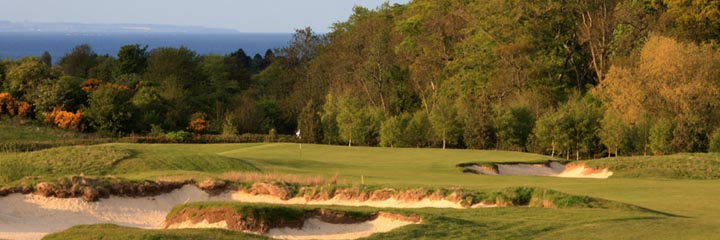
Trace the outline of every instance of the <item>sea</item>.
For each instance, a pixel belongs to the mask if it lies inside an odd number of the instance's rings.
[[[292,37],[292,33],[145,33],[56,33],[0,33],[0,59],[10,58],[17,59],[27,56],[40,56],[45,51],[50,52],[53,62],[57,63],[61,57],[70,52],[75,46],[88,43],[94,52],[100,55],[116,56],[121,46],[132,44],[148,45],[149,50],[162,47],[177,47],[184,46],[202,55],[211,54],[225,55],[236,51],[241,48],[251,57],[256,54],[264,55],[265,51],[287,46]]]

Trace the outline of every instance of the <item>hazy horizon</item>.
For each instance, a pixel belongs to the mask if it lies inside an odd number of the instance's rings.
[[[54,1],[49,0],[12,0],[3,2],[4,7],[0,9],[0,19],[17,23],[29,22],[34,23],[67,23],[90,24],[146,24],[230,29],[245,33],[291,33],[296,29],[311,27],[315,32],[326,33],[334,23],[346,20],[352,13],[353,7],[357,5],[372,9],[376,8],[385,2],[405,4],[411,0],[331,0],[301,1],[283,0],[249,1],[215,0],[201,2],[185,0],[180,1],[164,0],[151,1],[135,0],[116,2],[85,0]]]

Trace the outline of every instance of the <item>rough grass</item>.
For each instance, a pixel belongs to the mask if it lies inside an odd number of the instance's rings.
[[[0,152],[23,152],[34,151],[56,147],[63,146],[84,145],[106,143],[111,142],[112,139],[92,134],[87,134],[63,130],[33,122],[29,122],[22,124],[8,120],[0,120]]]
[[[337,182],[338,175],[327,178],[319,176],[305,176],[294,174],[288,174],[276,172],[271,173],[253,172],[241,172],[233,171],[221,175],[220,178],[224,180],[235,182],[253,183],[256,182],[281,182],[295,184],[316,186],[321,185],[336,184]]]
[[[32,180],[49,180],[73,175],[102,176],[109,175],[127,177],[132,180],[155,180],[159,178],[185,175],[190,179],[200,179],[230,171],[253,171],[257,170],[254,166],[242,160],[218,155],[212,152],[213,148],[206,150],[207,146],[203,145],[190,146],[174,145],[105,144],[100,145],[60,147],[33,152],[11,153],[0,153],[0,186],[31,176]]]
[[[663,156],[644,157],[640,156],[636,157],[627,157],[607,158],[596,160],[586,161],[586,165],[591,167],[608,168],[614,173],[613,177],[646,178],[658,178],[691,179],[714,180],[720,179],[720,154],[716,153],[683,153],[678,154]]]
[[[48,240],[64,240],[68,239],[83,240],[93,240],[97,239],[110,240],[145,240],[168,239],[188,240],[203,239],[216,239],[220,240],[243,239],[271,239],[262,236],[219,229],[204,229],[200,230],[196,229],[164,230],[149,230],[119,226],[111,224],[100,224],[96,225],[82,225],[76,226],[61,232],[48,235],[42,238]]]
[[[89,175],[102,175],[109,174],[117,163],[125,159],[132,157],[133,153],[126,149],[121,149],[110,146],[73,146],[69,147],[56,148],[33,152],[21,153],[10,153],[0,154],[0,183],[7,182],[11,182],[29,176],[40,179],[82,174]]]

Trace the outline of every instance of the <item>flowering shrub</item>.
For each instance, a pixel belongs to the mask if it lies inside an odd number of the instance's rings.
[[[84,128],[82,124],[83,120],[83,115],[81,111],[78,111],[75,113],[62,110],[59,108],[54,108],[52,112],[45,117],[45,122],[53,124],[62,129],[74,129],[80,131]]]
[[[7,115],[11,117],[18,116],[23,118],[27,118],[31,114],[31,110],[32,106],[28,103],[14,99],[10,94],[6,93],[0,93],[0,118],[3,115]]]

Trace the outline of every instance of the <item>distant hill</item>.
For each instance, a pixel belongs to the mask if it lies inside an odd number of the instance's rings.
[[[24,32],[47,33],[206,33],[238,33],[238,31],[233,29],[211,28],[199,26],[180,26],[152,24],[125,24],[121,23],[105,24],[71,23],[62,22],[58,23],[24,22],[18,22],[4,21],[0,20],[0,33],[17,33]]]

